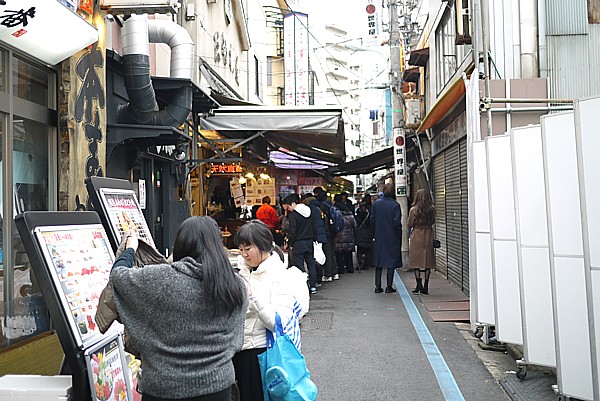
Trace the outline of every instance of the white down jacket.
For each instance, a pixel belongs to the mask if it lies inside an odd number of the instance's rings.
[[[244,340],[242,350],[266,347],[266,328],[273,331],[275,323],[275,314],[278,313],[284,326],[292,316],[296,301],[300,304],[301,309],[300,318],[308,312],[309,304],[308,288],[306,284],[306,274],[294,267],[288,269],[277,254],[273,253],[254,270],[247,266],[243,258],[238,257],[238,267],[240,267],[240,274],[250,286],[252,295],[246,315],[244,326]]]

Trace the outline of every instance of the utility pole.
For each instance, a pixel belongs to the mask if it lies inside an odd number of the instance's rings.
[[[390,86],[392,105],[392,122],[395,159],[394,170],[396,194],[396,200],[400,204],[402,215],[402,226],[403,230],[402,241],[402,257],[403,265],[406,266],[408,261],[408,234],[407,227],[408,205],[408,190],[406,176],[406,161],[405,157],[406,151],[404,140],[405,136],[404,131],[404,104],[402,96],[401,63],[400,51],[401,47],[401,40],[398,21],[398,0],[389,0],[389,22],[390,70]]]

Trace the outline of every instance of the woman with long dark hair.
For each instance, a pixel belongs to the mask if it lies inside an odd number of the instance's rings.
[[[417,192],[408,216],[408,225],[410,230],[409,253],[409,266],[414,272],[416,283],[416,287],[411,291],[415,294],[419,293],[428,294],[428,288],[431,271],[435,266],[435,255],[433,246],[434,238],[434,233],[433,226],[435,222],[435,211],[429,193],[423,189],[419,189]],[[422,282],[421,271],[424,271],[424,283]]]
[[[148,265],[138,269],[132,267],[138,243],[137,236],[132,231],[126,241],[126,249],[115,262],[110,275],[118,313],[134,348],[138,350],[141,357],[143,374],[139,382],[143,401],[166,401],[175,400],[198,401],[231,401],[231,388],[236,380],[232,360],[234,354],[241,349],[243,338],[243,322],[248,303],[245,282],[234,272],[224,250],[217,223],[211,217],[191,217],[184,221],[178,230],[173,249],[173,264]]]
[[[252,220],[240,227],[235,235],[235,241],[240,249],[243,260],[238,263],[240,274],[247,282],[250,301],[244,324],[244,338],[242,350],[235,355],[233,359],[241,401],[264,401],[264,396],[260,369],[257,356],[266,350],[266,330],[274,330],[276,313],[279,315],[284,326],[294,318],[300,319],[308,310],[309,297],[305,274],[295,267],[287,268],[281,249],[274,244],[272,233],[264,223],[258,220]]]

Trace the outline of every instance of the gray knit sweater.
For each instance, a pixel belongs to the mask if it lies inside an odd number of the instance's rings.
[[[140,386],[143,393],[157,397],[174,399],[196,397],[221,391],[232,385],[236,379],[231,357],[242,347],[244,320],[247,304],[230,316],[213,316],[206,306],[207,300],[202,289],[202,267],[190,257],[171,264],[150,265],[140,269],[131,268],[134,252],[128,248],[116,261],[111,272],[110,279],[114,287],[116,304],[119,315],[135,348],[140,351],[143,371]]]

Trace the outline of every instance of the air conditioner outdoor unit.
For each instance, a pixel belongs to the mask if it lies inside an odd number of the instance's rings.
[[[456,12],[456,39],[455,43],[459,45],[472,43],[471,34],[471,24],[470,17],[469,0],[458,0],[455,2]]]
[[[413,125],[417,125],[421,123],[422,119],[421,112],[421,98],[407,98],[405,102],[406,111],[405,124],[409,126]]]

